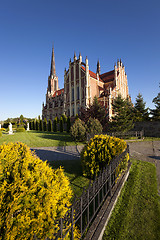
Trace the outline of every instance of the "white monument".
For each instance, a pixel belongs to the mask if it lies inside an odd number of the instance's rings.
[[[12,123],[9,123],[9,134],[13,134],[12,125]]]
[[[0,124],[0,130],[1,128],[1,122]]]
[[[27,124],[27,131],[29,131],[29,121]]]

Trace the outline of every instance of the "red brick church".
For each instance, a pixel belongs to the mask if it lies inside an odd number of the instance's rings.
[[[64,71],[64,88],[59,89],[58,82],[58,77],[56,74],[54,50],[53,47],[52,52],[51,67],[50,74],[48,78],[48,86],[46,96],[46,104],[43,103],[42,112],[42,119],[46,118],[48,122],[49,119],[54,120],[55,116],[60,117],[63,113],[67,116],[73,117],[80,113],[80,108],[89,106],[92,103],[95,96],[99,98],[98,99],[107,111],[110,120],[113,114],[112,105],[113,99],[120,94],[124,98],[129,97],[127,77],[124,66],[121,61],[117,60],[117,66],[115,63],[114,69],[108,72],[101,74],[99,60],[97,63],[97,68],[96,73],[90,70],[87,56],[83,63],[81,54],[79,54],[78,60],[75,53],[74,56],[73,61],[70,60],[68,69]]]

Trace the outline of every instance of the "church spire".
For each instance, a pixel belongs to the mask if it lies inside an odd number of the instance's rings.
[[[51,64],[50,77],[54,76],[53,77],[53,79],[56,75],[55,63],[54,50],[54,45],[52,48],[52,55]]]
[[[96,74],[97,72],[100,76],[100,63],[98,59],[97,64],[97,69]]]

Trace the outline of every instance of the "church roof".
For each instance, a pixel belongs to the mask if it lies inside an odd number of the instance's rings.
[[[114,80],[114,74],[115,74],[114,70],[107,72],[100,75],[100,77],[103,81],[105,83],[109,82]]]
[[[97,74],[89,70],[89,73],[91,77],[97,79]],[[84,66],[82,66],[82,69],[85,71],[86,70]],[[103,82],[101,78],[99,76],[99,80],[102,82]]]
[[[53,96],[51,97],[55,97],[61,95],[63,92],[64,94],[64,88],[60,89],[54,92]]]

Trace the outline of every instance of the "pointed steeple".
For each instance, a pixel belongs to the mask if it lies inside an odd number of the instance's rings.
[[[74,61],[76,61],[77,60],[76,53],[74,50]]]
[[[98,58],[97,65],[97,69],[96,74],[97,72],[100,76],[100,63]]]
[[[54,49],[54,45],[52,48],[52,56],[51,63],[50,76],[51,78],[53,75],[53,79],[56,75],[55,62]]]

